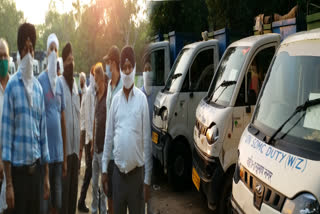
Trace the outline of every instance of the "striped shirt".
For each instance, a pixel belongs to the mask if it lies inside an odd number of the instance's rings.
[[[40,83],[33,77],[33,95],[32,93],[33,107],[30,106],[27,98],[20,68],[18,71],[15,75],[11,77],[6,87],[4,96],[3,111],[1,123],[1,129],[0,140],[2,144],[2,160],[10,162],[14,166],[30,165],[40,158],[42,163],[46,163],[49,161],[48,144],[46,128],[46,115],[42,89]]]

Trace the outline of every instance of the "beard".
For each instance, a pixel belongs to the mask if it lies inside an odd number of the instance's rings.
[[[71,92],[72,92],[73,82],[73,63],[71,63],[67,65],[64,68],[63,76],[64,76],[69,87]]]

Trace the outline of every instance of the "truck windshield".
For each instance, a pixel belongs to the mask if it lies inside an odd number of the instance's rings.
[[[173,93],[178,91],[179,90],[180,82],[184,80],[180,77],[184,74],[183,73],[187,71],[187,67],[189,64],[190,59],[192,51],[191,52],[191,49],[184,48],[186,49],[182,49],[177,58],[171,70],[165,86],[164,91],[168,91]]]
[[[210,102],[214,102],[220,105],[226,106],[230,103],[234,89],[236,85],[240,71],[243,65],[247,55],[251,47],[241,47],[232,47],[228,48],[226,53],[223,58],[211,84],[208,93],[208,97]],[[223,83],[229,83],[232,82],[235,84],[228,84],[224,85]]]
[[[254,126],[260,130],[266,135],[271,136],[286,120],[290,119],[277,134],[273,139],[294,139],[287,142],[303,143],[313,141],[320,143],[320,105],[311,106],[303,111],[293,114],[297,107],[309,101],[319,99],[320,97],[320,54],[319,52],[320,44],[319,40],[307,40],[288,44],[280,48],[272,65],[271,70],[267,77],[265,86],[261,93],[261,97],[257,105],[253,121]],[[290,117],[293,113],[292,119]]]

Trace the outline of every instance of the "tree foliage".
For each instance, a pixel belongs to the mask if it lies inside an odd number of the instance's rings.
[[[225,27],[229,28],[234,32],[245,35],[252,35],[252,28],[254,24],[254,17],[262,13],[267,15],[271,15],[275,13],[284,14],[286,13],[299,2],[305,1],[307,0],[270,0],[266,1],[248,0],[181,0],[175,1],[152,2],[152,11],[150,14],[151,36],[157,33],[167,33],[174,30],[178,31],[200,33],[205,30],[217,30]]]
[[[158,33],[167,33],[171,31],[186,32],[195,32],[200,33],[200,32],[208,29],[208,21],[207,23],[208,11],[207,6],[204,0],[183,0],[179,1],[174,1],[150,2],[152,9],[150,13],[150,19],[151,35]]]
[[[117,45],[121,49],[126,44],[134,46],[137,56],[136,56],[138,63],[141,51],[144,47],[146,38],[147,25],[146,21],[137,21],[137,15],[140,10],[136,0],[99,0],[93,1],[88,5],[81,5],[79,0],[73,1],[73,10],[68,13],[60,14],[55,7],[54,0],[50,4],[50,10],[46,13],[45,23],[37,26],[37,32],[39,35],[39,41],[36,47],[37,50],[46,50],[46,44],[49,34],[56,33],[60,43],[60,56],[63,47],[69,40],[73,46],[73,53],[75,60],[75,71],[89,73],[91,66],[102,59],[107,53],[109,48],[113,45]],[[137,68],[141,69],[139,63]]]
[[[17,48],[17,34],[19,25],[24,22],[24,17],[23,12],[17,10],[16,6],[15,1],[11,0],[0,0],[0,37],[3,37],[8,43],[10,51],[18,49]]]

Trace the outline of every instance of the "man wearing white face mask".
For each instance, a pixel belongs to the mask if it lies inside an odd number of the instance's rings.
[[[147,202],[149,198],[149,186],[151,182],[152,161],[151,146],[151,136],[149,115],[148,104],[145,96],[139,89],[134,86],[135,66],[135,59],[134,52],[131,46],[127,46],[122,49],[120,61],[121,75],[121,79],[123,83],[123,88],[117,93],[112,102],[108,115],[107,131],[102,162],[102,171],[107,176],[103,176],[103,187],[105,192],[108,192],[108,164],[113,153],[115,163],[112,181],[113,183],[113,209],[115,214],[125,214],[129,208],[129,213],[143,214],[145,209],[144,202]]]
[[[66,176],[67,167],[66,138],[65,115],[64,116],[65,103],[62,82],[57,76],[57,63],[59,44],[58,37],[54,34],[50,34],[47,41],[47,52],[48,66],[46,70],[40,74],[38,78],[43,90],[46,111],[47,133],[50,158],[49,165],[49,180],[52,187],[50,195],[51,213],[60,213],[62,206],[62,176]],[[41,205],[41,213],[48,213],[48,201],[44,200]]]
[[[46,116],[43,92],[40,83],[33,77],[33,61],[36,38],[35,26],[25,23],[18,28],[18,49],[21,57],[21,61],[17,73],[11,78],[6,87],[3,106],[3,112],[1,124],[2,160],[4,161],[6,178],[7,183],[6,190],[6,196],[8,208],[13,213],[25,213],[36,214],[40,213],[40,202],[42,197],[46,200],[48,199],[50,190],[48,167],[49,157],[46,124]],[[41,178],[40,167],[40,162],[45,165],[45,174]],[[44,195],[40,190],[40,179],[44,179]]]
[[[149,56],[145,56],[144,59],[144,63],[143,78],[144,82],[142,88],[141,87],[142,92],[146,95],[148,103],[149,111],[150,123],[151,125],[152,119],[152,112],[154,107],[155,95],[156,97],[155,91],[154,91],[152,86],[154,78],[154,73],[152,70]]]

